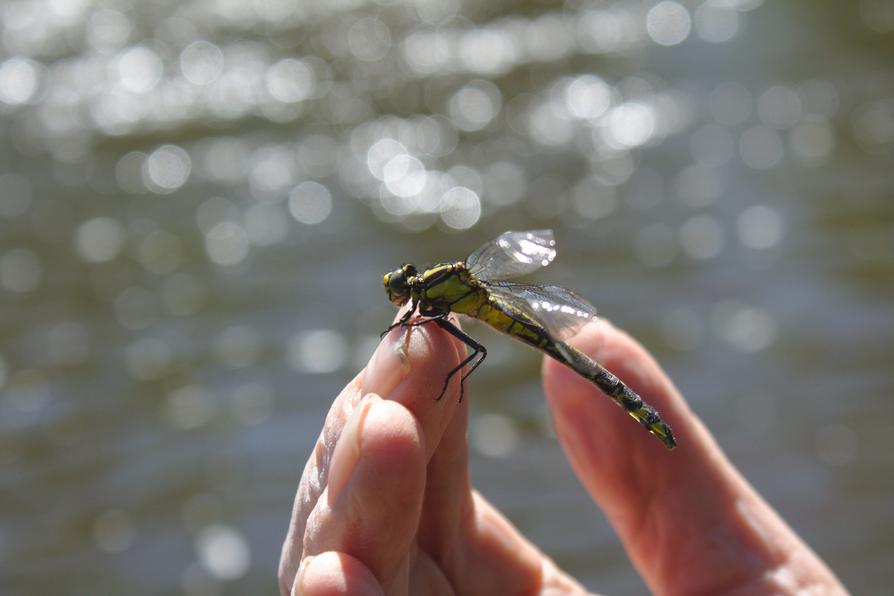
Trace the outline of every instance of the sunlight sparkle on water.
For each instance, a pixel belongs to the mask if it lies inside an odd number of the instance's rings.
[[[211,576],[219,580],[231,581],[243,576],[248,569],[251,562],[251,553],[248,543],[240,532],[234,528],[223,524],[216,524],[201,530],[196,538],[195,547],[203,566]]]
[[[484,195],[491,202],[499,206],[510,205],[519,201],[524,197],[527,191],[527,181],[525,171],[516,163],[509,161],[499,161],[489,165],[483,173]]]
[[[101,8],[93,12],[89,20],[86,24],[86,38],[92,48],[99,51],[119,49],[126,43],[133,30],[133,23],[129,16],[120,11],[109,8]]]
[[[191,169],[191,161],[187,151],[175,145],[163,145],[151,153],[145,160],[143,170],[143,180],[146,187],[154,192],[161,194],[171,193],[179,189],[188,179]]]
[[[577,23],[577,34],[582,51],[593,54],[622,54],[633,50],[642,43],[642,27],[639,16],[632,11],[630,5],[612,4],[604,8],[586,6],[579,16]]]
[[[794,156],[805,166],[814,167],[822,165],[831,157],[836,145],[836,141],[832,127],[824,122],[805,122],[791,129],[788,138],[789,146]]]
[[[343,335],[335,330],[327,329],[317,329],[298,333],[289,340],[286,357],[290,366],[297,371],[314,374],[325,374],[333,372],[345,365],[348,359],[348,345]]]
[[[550,101],[534,101],[527,111],[527,129],[531,138],[538,143],[547,147],[559,147],[570,144],[574,137],[575,129],[573,121],[563,117],[561,113],[555,109],[555,103]]]
[[[507,72],[518,62],[520,55],[519,42],[508,35],[506,31],[499,30],[494,26],[463,31],[456,37],[457,47],[455,65],[477,74],[494,76]]]
[[[784,230],[783,221],[778,211],[771,207],[763,205],[755,205],[749,207],[742,212],[737,219],[737,230],[740,241],[747,247],[755,250],[768,249],[778,244],[782,238]]]
[[[375,17],[369,16],[358,19],[350,27],[347,34],[347,42],[351,54],[362,61],[373,62],[380,60],[385,57],[391,48],[391,35],[388,26],[381,20]]]
[[[332,210],[332,198],[328,189],[321,184],[313,181],[305,181],[294,188],[289,195],[288,205],[290,213],[297,221],[307,225],[313,225],[322,223],[328,218]]]
[[[682,43],[689,35],[691,28],[691,20],[687,9],[679,3],[669,0],[665,0],[650,8],[646,18],[646,29],[650,37],[657,43],[663,46],[672,46]]]
[[[23,57],[12,57],[0,64],[0,101],[10,106],[15,106],[28,103],[37,93],[43,74],[43,67],[38,63]]]
[[[382,170],[382,179],[386,189],[392,194],[398,197],[406,198],[418,195],[426,183],[427,174],[424,164],[416,157],[404,153],[390,158]]]
[[[237,265],[246,259],[250,251],[250,240],[246,231],[241,224],[231,221],[222,221],[211,228],[205,235],[205,249],[209,259],[218,265],[227,266]]]
[[[656,128],[656,116],[654,108],[648,104],[633,101],[623,104],[609,112],[607,125],[608,141],[621,148],[631,148],[645,144],[651,140]]]
[[[477,416],[472,419],[470,434],[470,440],[474,448],[480,453],[492,458],[504,458],[508,457],[517,450],[520,439],[520,434],[513,419],[499,414],[490,413]]]
[[[481,215],[481,202],[479,196],[471,189],[457,185],[444,193],[441,203],[441,220],[450,227],[459,230],[471,228],[479,219]]]
[[[206,40],[198,40],[188,45],[180,54],[180,69],[187,81],[195,85],[210,85],[219,79],[224,70],[224,57],[220,47]]]
[[[724,43],[730,40],[738,33],[740,25],[739,13],[730,6],[723,0],[709,0],[699,5],[694,14],[694,24],[696,32],[701,39],[710,43]]]
[[[596,75],[586,74],[569,81],[565,91],[565,101],[570,114],[577,119],[595,120],[604,114],[611,104],[612,98],[612,91],[608,84]]]
[[[764,124],[777,128],[788,128],[794,125],[800,120],[802,113],[802,107],[800,98],[791,87],[783,85],[774,85],[759,95],[757,99],[757,113],[759,118]]]
[[[292,147],[276,144],[270,144],[258,148],[252,155],[250,161],[249,182],[252,194],[257,200],[264,202],[280,202],[285,196],[288,188],[296,183],[298,176],[295,155]]]
[[[366,156],[367,167],[372,175],[379,180],[385,180],[385,174],[384,169],[388,162],[395,156],[408,154],[406,147],[402,143],[390,138],[382,138],[369,147]]]
[[[215,413],[214,397],[208,389],[200,385],[193,384],[178,388],[168,394],[164,407],[166,418],[171,427],[181,430],[191,430],[208,424],[211,420]]]
[[[287,214],[288,209],[280,204],[263,204],[259,203],[250,206],[243,212],[243,220],[244,228],[252,245],[259,246],[272,246],[285,240],[290,232],[291,224]]]
[[[468,84],[455,93],[448,101],[448,110],[453,123],[460,129],[467,132],[480,130],[489,124],[500,111],[501,103],[501,94],[499,90],[494,84],[487,81],[478,80]]]
[[[116,66],[117,72],[116,82],[126,91],[133,93],[145,93],[151,90],[161,81],[164,67],[160,57],[152,50],[141,45],[126,49],[118,55]]]
[[[266,73],[266,80],[267,88],[272,97],[278,101],[286,103],[295,103],[303,101],[314,96],[317,91],[316,73],[306,60],[292,58],[285,58],[273,64]]]
[[[711,315],[711,322],[714,333],[736,350],[744,352],[756,352],[766,349],[775,341],[778,334],[778,323],[776,319],[770,312],[763,308],[750,306],[737,300],[725,300],[716,304]]]

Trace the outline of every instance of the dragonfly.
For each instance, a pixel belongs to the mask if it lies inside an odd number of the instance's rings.
[[[448,320],[449,313],[462,314],[482,321],[495,329],[543,352],[571,369],[595,385],[670,449],[677,446],[672,430],[662,419],[658,412],[621,380],[598,363],[567,342],[587,324],[597,320],[595,307],[573,291],[558,286],[516,282],[507,280],[531,273],[550,264],[556,256],[556,244],[552,229],[508,231],[483,245],[463,261],[445,262],[420,270],[410,263],[384,275],[383,281],[389,300],[399,308],[410,302],[408,311],[381,335],[398,326],[409,327],[434,323],[464,343],[469,349],[465,358],[447,373],[438,401],[445,394],[451,379],[468,365],[469,369],[460,374],[460,400],[463,394],[463,382],[487,357],[487,349]]]

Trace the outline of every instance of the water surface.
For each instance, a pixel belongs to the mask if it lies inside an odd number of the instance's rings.
[[[25,594],[271,594],[294,489],[330,401],[364,363],[393,313],[381,290],[381,274],[400,263],[460,258],[504,229],[553,227],[561,255],[538,279],[572,286],[655,353],[738,467],[857,594],[882,593],[894,544],[891,356],[894,259],[894,79],[890,67],[894,14],[885,0],[766,3],[761,0],[537,2],[240,2],[224,0],[151,3],[25,0],[0,6],[0,591]],[[645,590],[607,525],[577,482],[552,436],[538,380],[538,355],[471,324],[492,355],[471,381],[473,468],[475,484],[530,538],[593,590],[635,595]]]

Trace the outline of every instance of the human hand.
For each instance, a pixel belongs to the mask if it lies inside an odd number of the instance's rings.
[[[469,396],[459,401],[459,383],[453,380],[440,402],[435,400],[447,372],[459,363],[466,347],[434,324],[404,329],[396,328],[386,335],[366,368],[337,397],[328,414],[322,432],[301,479],[280,563],[279,578],[281,594],[500,594],[554,592],[571,594],[585,591],[528,542],[469,483],[466,436]]]
[[[439,380],[457,363],[466,349],[433,324],[414,328],[405,345],[399,328],[386,336],[367,367],[335,400],[302,478],[280,564],[280,586],[282,594],[483,593],[584,593],[583,589],[526,540],[470,486],[467,467],[466,425],[468,400],[458,402],[458,384],[453,382],[441,402],[433,399]],[[581,481],[612,522],[636,567],[654,593],[789,593],[812,587],[822,593],[844,593],[834,576],[739,475],[651,357],[628,336],[603,322],[587,327],[573,343],[625,380],[671,422],[682,446],[669,453],[590,384],[556,361],[544,359],[544,385],[560,440]]]

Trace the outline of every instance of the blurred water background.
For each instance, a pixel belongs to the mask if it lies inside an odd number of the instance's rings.
[[[420,263],[460,257],[507,228],[555,227],[560,258],[537,279],[574,287],[654,351],[738,466],[857,594],[880,594],[889,586],[894,537],[894,376],[892,370],[894,251],[894,5],[890,1],[636,0],[503,1],[411,0],[304,2],[297,0],[19,0],[0,3],[0,592],[6,594],[274,594],[277,559],[298,477],[331,399],[364,363],[393,314],[380,285],[383,272],[407,260]],[[473,480],[526,534],[591,589],[633,595],[645,590],[603,519],[573,477],[553,437],[538,383],[538,354],[472,325],[492,355],[471,381]]]

